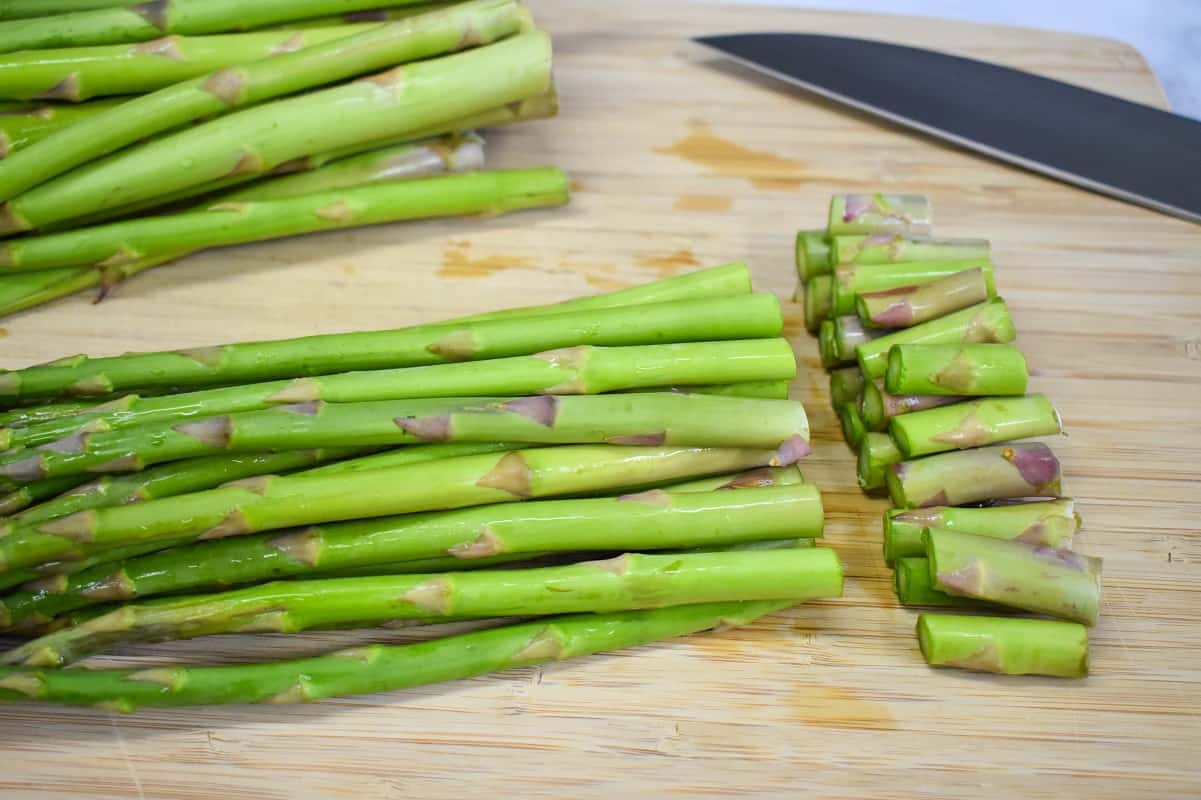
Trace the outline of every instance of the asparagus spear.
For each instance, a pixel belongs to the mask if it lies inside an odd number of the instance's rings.
[[[989,288],[983,269],[969,269],[923,284],[906,286],[875,292],[859,293],[855,300],[856,312],[865,325],[876,328],[905,328],[940,317],[952,312],[984,301],[989,298]]]
[[[894,464],[886,475],[887,484],[894,506],[905,508],[966,504],[988,500],[1022,497],[1056,497],[1060,488],[1060,464],[1052,450],[1043,443],[1027,443],[962,450]]]
[[[0,247],[0,272],[36,270],[78,265],[118,266],[144,259],[219,246],[252,242],[326,230],[442,216],[495,213],[565,204],[568,197],[567,178],[556,168],[471,173],[355,187],[294,198],[256,202],[218,202],[202,210],[113,223],[72,231],[10,240]]]
[[[962,401],[963,397],[930,395],[891,395],[883,387],[883,382],[879,380],[864,383],[860,410],[864,423],[868,430],[877,431],[887,430],[891,420],[902,415],[953,404]]]
[[[661,390],[689,393],[707,394],[736,397],[783,400],[789,398],[790,380],[776,380],[774,381],[749,381],[726,384],[711,384],[662,387]]]
[[[832,236],[828,242],[830,267],[842,264],[874,264],[903,262],[940,261],[989,258],[991,246],[987,240],[965,239],[936,239],[925,236],[909,236],[893,233]]]
[[[837,410],[844,439],[852,450],[858,450],[867,432],[859,413],[857,403],[846,403]]]
[[[115,7],[135,5],[140,0],[0,0],[0,19],[6,20],[37,17]]]
[[[196,539],[203,540],[316,523],[481,505],[512,500],[576,494],[765,466],[785,466],[796,461],[796,450],[723,449],[592,446],[542,448],[446,459],[420,464],[317,477],[268,477],[131,506],[97,509],[34,525],[18,526],[0,541],[0,572],[26,568],[54,560],[78,559],[127,545],[163,543],[168,546]]]
[[[949,594],[964,596],[1082,623],[1089,626],[1096,624],[1100,606],[1100,584],[1101,560],[1074,552],[938,528],[927,528],[923,535],[934,587]]]
[[[113,430],[140,425],[269,408],[274,405],[316,401],[346,403],[389,399],[550,394],[592,394],[676,384],[702,384],[723,379],[731,381],[786,380],[796,376],[795,356],[784,338],[607,348],[583,346],[547,351],[540,354],[474,362],[348,373],[228,387],[144,399],[132,396],[118,409],[102,413],[89,413],[15,430],[0,430],[0,446],[36,446],[78,433]]]
[[[235,344],[173,352],[143,353],[105,358],[77,358],[0,374],[0,398],[15,402],[64,394],[83,396],[157,387],[191,387],[360,370],[391,368],[504,357],[587,344],[613,346],[780,336],[783,326],[779,302],[774,295],[764,294],[608,308],[566,308],[555,314],[552,307],[476,321],[462,321],[387,331],[321,335],[295,339]]]
[[[841,316],[833,319],[833,334],[834,344],[839,362],[854,362],[859,345],[883,335],[888,332],[875,329],[866,328],[856,316]]]
[[[92,400],[67,402],[20,407],[5,411],[0,411],[0,426],[7,427],[24,427],[67,416],[71,416],[91,410],[104,401]],[[6,372],[0,369],[0,374]]]
[[[928,198],[923,195],[877,194],[853,194],[835,194],[831,200],[827,230],[831,237],[845,235],[882,233],[928,234],[931,226],[931,208]]]
[[[289,21],[284,27],[291,29],[321,28],[351,24],[394,21],[454,5],[457,0],[448,0],[441,2],[425,2],[421,0],[417,4],[398,7],[376,8],[318,17],[308,17],[302,20]],[[275,25],[267,29],[275,29]]]
[[[586,614],[523,623],[400,646],[370,645],[308,659],[248,665],[111,670],[32,670],[21,668],[0,668],[0,700],[33,700],[100,707],[129,713],[143,706],[310,702],[327,697],[401,689],[640,645],[714,628],[742,625],[792,604],[788,601],[762,601],[745,603],[701,604],[613,614]]]
[[[245,108],[165,136],[85,166],[15,197],[3,207],[3,231],[29,230],[166,195],[235,175],[262,175],[293,159],[341,147],[419,133],[422,129],[547,92],[550,84],[550,45],[545,33],[533,32],[443,58],[408,63],[370,77]],[[313,52],[340,51],[330,65],[349,64],[346,51],[376,55],[374,62],[363,56],[358,64],[397,63],[399,51],[414,56],[458,45],[471,18],[450,24],[453,9],[430,16],[437,18],[431,34],[411,32],[427,17],[398,23],[310,49],[257,63],[273,78],[280,62],[295,56],[295,72],[312,82],[318,73]],[[14,155],[0,181],[3,198],[62,173],[66,164],[79,165],[96,156],[102,140],[106,148],[129,144],[129,135],[116,136],[116,125],[108,136],[62,152],[62,140],[72,131],[82,137],[104,121],[102,114]],[[243,76],[253,65],[234,72],[222,71],[189,90],[171,87],[138,100],[157,108],[168,100],[165,95],[185,94],[178,108],[172,106],[173,123],[195,119],[190,108],[221,112],[232,105],[217,96],[232,93],[233,100],[252,95]],[[512,23],[510,0],[475,0],[490,5],[486,13]],[[304,124],[326,113],[337,107],[341,124],[316,127]],[[364,37],[380,38],[378,46],[362,46]],[[150,121],[167,121],[167,115],[147,114]],[[499,26],[492,32],[498,36],[512,27]],[[192,94],[201,98],[191,105],[187,101]],[[111,114],[130,113],[118,106]],[[295,89],[301,78],[286,82]],[[145,135],[145,125],[131,135]],[[479,11],[478,4],[461,7]],[[178,153],[189,153],[181,164]],[[15,168],[23,154],[22,169]]]
[[[938,319],[897,331],[865,343],[859,347],[857,355],[861,369],[868,378],[875,379],[884,378],[887,370],[888,352],[896,345],[909,344],[1009,343],[1016,339],[1016,331],[1004,301],[1000,297],[987,302],[966,308]]]
[[[1031,437],[1047,436],[1063,432],[1058,412],[1045,395],[1037,394],[1023,397],[987,398],[923,411],[893,418],[890,425],[890,431],[905,459]]]
[[[1027,391],[1028,373],[1026,360],[1020,349],[1008,344],[986,344],[899,344],[891,349],[887,356],[886,386],[890,392],[901,394],[951,395],[1022,395]]]
[[[3,518],[17,513],[39,502],[63,493],[83,483],[86,479],[81,476],[70,476],[62,478],[54,479],[23,485],[11,493],[0,495],[0,530],[3,530]]]
[[[303,402],[261,410],[206,417],[180,424],[165,422],[106,432],[76,434],[29,451],[0,456],[0,475],[18,483],[86,472],[134,472],[156,463],[224,452],[252,452],[311,447],[358,446],[372,447],[429,442],[485,442],[514,441],[549,444],[598,443],[693,446],[786,448],[801,455],[808,453],[808,424],[800,402],[672,393],[474,398],[439,398],[353,403]]]
[[[816,332],[821,324],[831,316],[832,307],[833,279],[830,275],[817,275],[804,283],[804,311],[806,328],[811,333]]]
[[[48,622],[52,617],[96,603],[223,588],[285,577],[343,574],[350,570],[375,569],[374,574],[409,571],[403,562],[450,557],[449,571],[500,555],[527,558],[548,553],[704,548],[787,537],[817,537],[822,533],[822,504],[816,487],[802,484],[741,488],[752,477],[719,479],[739,491],[699,491],[686,486],[612,498],[553,500],[492,505],[475,508],[314,526],[293,532],[256,534],[203,542],[97,566],[69,576],[61,575],[35,582],[0,600],[0,626],[19,627]]]
[[[844,363],[840,356],[837,334],[834,320],[826,319],[820,323],[818,331],[818,343],[819,357],[823,367],[830,370]]]
[[[1081,524],[1072,499],[1057,499],[1052,501],[997,505],[980,508],[959,508],[946,506],[907,510],[892,509],[884,513],[883,533],[884,555],[887,562],[892,563],[898,558],[926,555],[922,535],[924,527],[944,528],[1060,549],[1071,549],[1073,536]]]
[[[1045,675],[1071,678],[1086,677],[1088,673],[1088,645],[1087,630],[1083,625],[1059,621],[942,614],[921,614],[917,624],[917,633],[922,653],[928,664],[1012,675]]]
[[[834,316],[856,314],[858,295],[919,286],[945,279],[960,272],[981,270],[987,283],[989,299],[995,295],[992,263],[987,258],[956,261],[936,262],[910,262],[858,265],[841,265],[835,269],[832,284],[832,303]]]
[[[930,572],[928,559],[924,557],[905,557],[894,563],[894,589],[899,602],[904,606],[958,607],[971,608],[988,607],[988,604],[971,598],[951,595],[934,588]]]
[[[866,432],[859,443],[857,465],[857,478],[860,488],[870,491],[885,488],[885,475],[888,467],[901,461],[903,457],[892,437],[886,433]]]
[[[108,7],[0,22],[0,52],[145,41],[167,34],[197,35],[260,27],[337,12],[375,8],[382,0],[259,0],[250,6],[231,0],[156,0],[127,8],[120,0]],[[394,5],[407,5],[417,0],[387,0]]]
[[[797,232],[795,248],[795,259],[798,278],[802,283],[806,283],[818,275],[827,274],[831,271],[831,250],[830,245],[826,239],[826,232],[823,228],[818,230],[801,230]]]
[[[94,116],[99,113],[117,105],[122,99],[101,101],[73,106],[43,103],[31,105],[24,105],[0,111],[0,159],[6,158],[14,152],[26,148],[58,131]],[[0,60],[0,87],[3,87],[3,62]]]
[[[835,370],[830,373],[830,391],[832,406],[837,408],[846,403],[858,403],[863,395],[866,381],[856,365]]]

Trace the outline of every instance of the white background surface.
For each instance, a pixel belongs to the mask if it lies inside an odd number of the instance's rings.
[[[1120,39],[1137,48],[1151,63],[1176,112],[1201,119],[1201,0],[741,0],[750,3],[954,18],[975,21],[1051,29]]]

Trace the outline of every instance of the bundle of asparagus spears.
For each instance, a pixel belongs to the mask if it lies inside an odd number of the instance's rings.
[[[1070,498],[1061,497],[1060,461],[1045,443],[1014,441],[1062,433],[1060,415],[1045,395],[1027,394],[1028,368],[1005,303],[997,294],[987,240],[931,238],[931,207],[926,196],[846,194],[833,197],[826,229],[799,231],[795,255],[808,329],[818,335],[822,362],[830,371],[830,395],[848,444],[857,452],[858,484],[868,492],[886,491],[895,507],[884,514],[884,559],[894,568],[896,596],[904,606],[1020,611],[1055,619],[1007,618],[989,615],[920,614],[917,627],[920,648],[929,664],[1004,673],[1082,677],[1088,670],[1087,626],[1096,625],[1100,602],[1100,560],[1073,552],[1071,542],[1081,523]]]
[[[516,0],[488,0],[420,5],[402,0],[317,0],[238,3],[227,0],[164,0],[139,4],[86,0],[0,4],[0,206],[0,294],[0,316],[41,304],[88,287],[107,288],[127,277],[207,248],[342,228],[432,217],[504,212],[567,202],[566,176],[552,168],[483,172],[483,143],[472,130],[555,114],[550,41]]]
[[[32,699],[130,710],[147,705],[308,701],[335,695],[389,690],[643,643],[754,619],[802,601],[841,594],[842,572],[833,549],[812,546],[824,528],[821,497],[794,466],[808,451],[808,424],[801,403],[785,399],[796,365],[775,295],[752,293],[746,265],[731,264],[605,295],[409,328],[99,358],[78,356],[0,374],[0,509],[0,624],[7,635],[29,638],[0,656],[0,700]],[[74,670],[63,667],[126,642],[181,639],[223,633],[281,632],[480,620],[471,631],[414,644],[374,645],[303,660],[231,666]]]

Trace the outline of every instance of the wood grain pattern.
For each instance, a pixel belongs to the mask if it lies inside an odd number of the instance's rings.
[[[0,792],[19,798],[381,798],[516,796],[527,798],[809,796],[822,797],[1196,797],[1201,790],[1201,532],[1201,413],[1201,228],[1053,183],[832,106],[714,60],[684,37],[753,29],[815,30],[888,38],[1011,64],[1153,104],[1164,100],[1141,57],[1117,42],[958,23],[787,10],[541,0],[534,8],[556,37],[563,117],[490,136],[496,164],[557,163],[571,170],[577,190],[570,208],[495,219],[388,226],[207,253],[129,283],[98,308],[76,299],[5,320],[0,367],[13,367],[73,352],[97,353],[400,325],[513,304],[549,301],[747,258],[761,288],[792,294],[791,237],[797,226],[820,224],[829,194],[854,189],[926,192],[934,199],[939,234],[992,238],[1003,287],[1035,371],[1032,388],[1057,400],[1071,435],[1055,443],[1087,522],[1079,547],[1106,559],[1104,614],[1093,638],[1093,675],[1082,683],[930,671],[922,664],[912,632],[916,616],[895,606],[880,552],[879,515],[886,505],[855,490],[852,459],[839,440],[814,342],[803,334],[799,308],[789,308],[790,329],[805,367],[793,391],[812,412],[817,449],[804,469],[826,491],[830,538],[852,575],[845,598],[776,615],[751,628],[419,690],[291,707],[146,711],[133,717],[25,705],[0,708]],[[316,653],[350,641],[403,641],[399,631],[231,638],[123,650],[113,663],[219,660]]]

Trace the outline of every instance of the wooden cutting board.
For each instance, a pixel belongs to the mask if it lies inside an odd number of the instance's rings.
[[[757,29],[812,30],[884,38],[995,60],[1157,105],[1164,99],[1144,60],[1120,43],[1033,31],[927,20],[693,4],[535,2],[538,18],[555,34],[563,116],[490,136],[494,164],[560,164],[575,178],[570,208],[485,220],[396,225],[212,252],[139,278],[96,308],[79,298],[1,321],[0,367],[11,368],[77,351],[95,354],[402,325],[503,306],[550,301],[673,275],[700,266],[746,258],[760,288],[791,295],[793,231],[822,224],[828,195],[838,191],[915,191],[932,195],[939,234],[992,238],[1002,287],[1036,373],[1032,386],[1058,401],[1070,434],[1055,444],[1086,520],[1079,548],[1105,558],[1105,613],[1093,636],[1093,675],[1083,682],[1004,678],[925,668],[913,637],[914,614],[896,607],[880,552],[879,502],[860,495],[798,307],[789,307],[789,329],[804,366],[793,392],[812,413],[816,450],[804,470],[826,493],[830,540],[851,575],[845,598],[782,613],[744,629],[412,691],[329,701],[310,706],[151,710],[134,715],[22,705],[0,708],[0,791],[12,798],[184,798],[651,797],[1194,797],[1201,793],[1201,532],[1201,266],[1201,228],[1060,185],[833,106],[720,62],[685,40],[692,35]],[[373,632],[285,637],[233,637],[124,650],[117,664],[312,654],[364,640],[403,641],[402,633]]]

